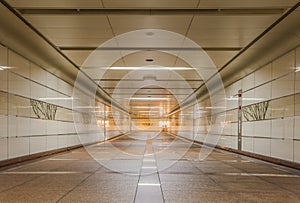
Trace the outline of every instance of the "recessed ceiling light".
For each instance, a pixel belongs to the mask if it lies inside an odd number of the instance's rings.
[[[149,36],[153,36],[155,34],[152,32],[146,32],[146,35]]]
[[[153,59],[149,58],[144,60],[147,62],[153,62],[155,60]]]

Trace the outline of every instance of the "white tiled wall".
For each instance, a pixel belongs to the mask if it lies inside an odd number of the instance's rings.
[[[10,50],[4,47],[0,46],[0,65],[12,67],[8,70],[0,70],[0,88],[1,92],[0,109],[0,160],[4,160],[37,153],[80,144],[71,115],[72,104],[72,100],[55,100],[43,101],[49,103],[58,105],[60,109],[57,111],[59,115],[57,120],[48,120],[38,119],[31,108],[30,103],[30,99],[41,100],[44,98],[55,97],[64,98],[72,97],[73,91],[73,87],[47,71]],[[98,141],[99,136],[90,136],[88,142]]]
[[[295,72],[295,67],[300,67],[300,48],[297,48],[264,66],[240,80],[226,87],[226,97],[230,98],[238,93],[238,90],[242,89],[243,106],[259,103],[265,101],[270,103],[264,120],[249,121],[243,120],[242,127],[242,150],[266,156],[294,162],[300,162],[300,75],[300,71]],[[218,143],[219,145],[236,149],[237,141],[237,115],[231,116],[227,116],[226,123],[222,134],[232,136],[222,136]],[[232,114],[232,108],[237,113],[237,99],[227,101],[227,110],[228,114]],[[198,135],[197,140],[202,141],[206,138],[205,130],[198,131]],[[201,129],[205,129],[205,126],[201,126]],[[245,100],[245,98],[254,98],[252,99]]]
[[[299,96],[292,96],[300,91],[300,72],[295,72],[295,64],[300,65],[300,48],[298,48],[296,54],[296,49],[290,52],[277,59],[232,85],[226,89],[226,93],[231,93],[236,92],[241,83],[242,90],[244,91],[243,98],[245,97],[257,99],[257,101],[243,101],[243,105],[247,105],[264,101],[270,101],[269,105],[269,109],[266,115],[266,120],[254,121],[249,122],[245,121],[243,123],[242,134],[242,150],[285,160],[299,162],[300,157],[299,153],[300,125],[300,117],[294,115],[298,113]]]

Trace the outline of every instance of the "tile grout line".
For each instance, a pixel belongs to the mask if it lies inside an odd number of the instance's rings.
[[[137,186],[135,191],[134,200],[133,198],[133,203],[137,200],[136,199],[138,191],[138,186],[141,176],[142,172],[143,160],[144,159],[147,148],[147,145],[145,145],[145,148],[143,157],[141,161],[141,167],[139,173],[139,177],[137,182]]]
[[[97,171],[101,168],[103,167],[101,166],[99,167],[93,172],[81,181],[71,189],[68,191],[61,197],[56,201],[56,203],[60,202],[64,198],[73,191],[81,184],[85,181],[90,177],[95,174],[96,174]]]
[[[153,168],[155,172],[150,172],[151,175],[156,175],[158,179],[158,183],[151,183],[154,185],[149,185],[149,187],[157,186],[159,185],[160,194],[161,198],[161,201],[164,202],[163,192],[162,191],[161,182],[159,176],[156,159],[154,153],[152,142],[152,139],[150,135],[148,135],[148,138],[147,138],[145,150],[142,162],[141,170],[139,179],[137,188],[134,202],[138,202],[137,198],[138,196],[139,191],[139,187],[141,187],[142,186],[141,178],[144,175],[148,175],[147,173],[143,174],[143,167],[146,153],[149,154],[150,154],[150,152],[154,159],[154,164]],[[142,196],[147,196],[147,192],[146,192],[142,194],[144,195]],[[151,195],[150,193],[149,197]],[[150,182],[149,184],[151,184]]]

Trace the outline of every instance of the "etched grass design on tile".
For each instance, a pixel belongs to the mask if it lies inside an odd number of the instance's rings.
[[[258,103],[243,107],[242,110],[243,116],[246,120],[247,121],[260,120],[264,120],[266,118],[266,114],[269,106],[269,101],[265,101],[265,102]]]
[[[33,111],[38,118],[42,119],[51,120],[55,120],[55,118],[57,110],[57,106],[52,104],[47,103],[45,102],[32,99],[30,99],[30,103],[33,110]]]

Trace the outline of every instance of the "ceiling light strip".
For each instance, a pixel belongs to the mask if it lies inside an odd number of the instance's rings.
[[[67,47],[62,46],[61,45],[60,50],[65,51],[92,51],[96,50],[103,51],[130,51],[134,50],[147,51],[154,51],[158,50],[167,51],[177,51],[175,50],[184,51],[239,51],[243,48],[241,47],[89,47],[91,46],[86,47],[82,46],[78,47],[74,46],[65,46]]]
[[[268,15],[281,14],[288,8],[245,8],[247,9],[239,8],[232,9],[220,8],[212,8],[214,9],[206,8],[165,8],[161,9],[157,8],[112,8],[106,8],[82,9],[78,8],[74,9],[73,8],[67,9],[66,8],[62,9],[52,8],[54,9],[48,8],[16,8],[20,13],[24,15],[85,15],[201,15],[199,16],[206,15],[215,15],[219,16],[228,15]]]

